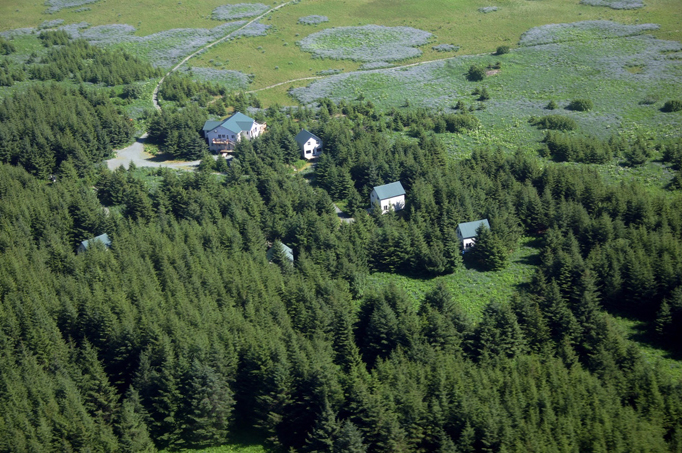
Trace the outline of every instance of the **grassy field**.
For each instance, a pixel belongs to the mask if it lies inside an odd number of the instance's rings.
[[[476,320],[485,305],[493,301],[507,302],[514,291],[521,285],[530,281],[537,263],[539,250],[535,238],[523,238],[512,256],[508,267],[502,271],[490,272],[483,272],[471,267],[459,270],[452,274],[430,279],[417,279],[394,274],[382,273],[374,273],[368,277],[368,287],[379,288],[394,284],[416,300],[421,301],[426,293],[442,282],[447,286],[466,313]]]
[[[488,54],[460,57],[408,67],[340,74],[312,82],[307,86],[293,91],[304,104],[322,97],[351,100],[363,96],[383,108],[403,107],[408,100],[410,105],[449,111],[459,100],[472,109],[483,125],[480,129],[466,134],[441,136],[455,158],[468,156],[473,148],[482,146],[501,147],[513,150],[519,147],[531,151],[537,149],[544,132],[530,125],[529,117],[557,114],[572,118],[578,123],[580,132],[605,139],[614,134],[633,138],[639,134],[648,139],[663,139],[680,136],[682,116],[659,111],[666,100],[682,98],[682,46],[679,42],[652,39],[647,34],[596,40],[582,40],[519,48],[500,56]],[[651,176],[671,177],[666,170],[658,166],[648,166],[646,172],[621,168],[615,162],[599,170],[613,178],[634,176],[645,181]],[[471,65],[493,66],[499,61],[500,70],[480,82],[469,82],[464,75]],[[594,101],[594,108],[588,112],[577,112],[566,109],[572,99],[585,98]],[[485,87],[490,94],[490,99],[481,103],[472,92]],[[560,107],[555,110],[545,109],[551,99]]]
[[[311,55],[300,50],[296,43],[308,35],[326,28],[375,24],[389,26],[407,26],[433,33],[433,44],[454,44],[460,46],[459,55],[474,54],[493,51],[499,45],[516,45],[521,34],[532,27],[545,24],[596,19],[611,19],[627,24],[650,22],[661,24],[661,28],[653,34],[662,39],[682,40],[682,11],[677,0],[649,0],[644,8],[636,10],[619,10],[581,5],[576,1],[550,1],[504,0],[488,3],[478,0],[466,0],[455,3],[450,0],[434,0],[427,2],[400,0],[303,0],[285,7],[265,18],[262,23],[273,26],[266,36],[237,40],[220,44],[190,63],[191,65],[213,67],[216,60],[223,63],[222,69],[237,70],[254,75],[253,90],[280,82],[310,76],[327,69],[342,69],[346,72],[359,68],[360,63],[344,60],[314,59]],[[6,0],[0,4],[0,31],[25,27],[36,27],[46,20],[63,19],[65,24],[86,21],[92,26],[111,24],[128,24],[137,28],[136,37],[176,28],[214,28],[222,22],[209,19],[214,8],[226,4],[226,0],[191,0],[172,2],[157,0],[122,0],[114,3],[106,0],[86,5],[90,10],[76,12],[76,8],[63,9],[55,14],[44,14],[47,8],[40,2],[28,3],[17,0]],[[274,102],[292,104],[293,100],[282,95],[281,89],[259,93],[266,106]],[[425,61],[444,58],[444,53],[433,51],[431,43],[421,47],[423,55],[408,62]],[[330,21],[317,25],[305,25],[298,22],[299,17],[323,13]],[[495,5],[500,10],[487,14],[479,13],[478,8]],[[267,3],[273,7],[280,2]]]

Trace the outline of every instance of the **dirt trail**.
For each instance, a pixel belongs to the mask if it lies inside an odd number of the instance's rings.
[[[114,170],[123,165],[127,170],[132,162],[137,167],[165,167],[178,169],[193,170],[199,165],[200,161],[165,162],[161,161],[154,161],[152,156],[147,155],[144,151],[144,142],[148,134],[145,132],[135,143],[123,149],[115,151],[116,157],[106,161],[107,165],[110,170]],[[221,38],[208,44],[200,49],[187,56],[163,76],[157,84],[153,92],[152,99],[155,108],[161,112],[161,108],[158,102],[158,92],[161,85],[167,76],[174,72],[192,58],[213,46],[229,38],[239,31],[242,30],[267,15],[295,1],[292,0],[272,8]]]
[[[293,2],[294,0],[290,1],[279,5],[258,16],[245,24],[221,38],[206,45],[186,57],[163,76],[155,87],[152,98],[155,108],[160,111],[161,107],[158,103],[158,92],[161,85],[167,76],[174,72],[192,58],[219,43],[229,38],[237,32],[240,31],[269,14]]]

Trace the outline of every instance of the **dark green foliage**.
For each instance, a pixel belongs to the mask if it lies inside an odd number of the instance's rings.
[[[125,99],[138,99],[142,96],[143,92],[143,88],[139,85],[129,84],[124,87],[122,92],[121,97]]]
[[[676,139],[678,140],[668,142],[663,144],[663,161],[672,165],[674,169],[678,170],[682,169],[682,139]]]
[[[592,101],[588,99],[576,99],[571,101],[567,107],[570,110],[585,112],[586,111],[592,110],[594,106]]]
[[[166,108],[161,112],[154,112],[149,120],[149,140],[158,145],[160,151],[176,157],[191,160],[199,159],[209,151],[205,140],[201,137],[200,132],[207,118],[206,112],[193,105],[181,110],[175,111]]]
[[[472,65],[467,72],[466,76],[467,80],[472,81],[480,81],[486,78],[486,69],[480,66]]]
[[[19,66],[15,65],[10,65],[9,61],[6,59],[0,63],[0,86],[12,86],[15,82],[19,81],[23,81],[26,77],[26,75],[23,68]]]
[[[642,165],[648,161],[652,156],[653,152],[652,148],[639,136],[624,152],[625,161],[628,166],[638,166]]]
[[[554,110],[558,108],[558,107],[557,103],[553,100],[550,100],[546,107],[544,107],[548,110]]]
[[[344,423],[334,444],[333,453],[365,453],[367,450],[363,443],[363,438],[361,433],[355,425],[347,419]]]
[[[447,114],[442,116],[445,121],[447,131],[453,133],[461,133],[470,130],[474,130],[480,126],[480,121],[474,116],[463,112],[456,114]]]
[[[578,127],[577,123],[571,118],[560,115],[548,115],[538,118],[533,117],[529,120],[530,124],[539,128],[564,131],[569,131],[577,129]]]
[[[2,37],[0,37],[0,55],[8,55],[15,52],[16,50],[14,44],[10,41]]]
[[[664,112],[677,112],[682,110],[682,101],[678,100],[668,100],[664,105],[661,110]]]
[[[69,34],[64,30],[47,30],[42,32],[37,36],[42,42],[45,47],[51,47],[57,45],[67,45],[71,38]]]
[[[162,75],[161,70],[153,68],[150,64],[119,49],[112,50],[102,49],[93,46],[83,39],[79,39],[60,47],[50,49],[46,55],[41,58],[41,64],[35,64],[30,67],[30,74],[32,79],[41,80],[54,80],[59,81],[71,78],[78,82],[102,83],[109,86],[126,84]],[[128,87],[124,92],[124,98],[134,98],[136,87]]]
[[[83,89],[67,89],[57,85],[31,87],[23,92],[17,92],[13,96],[5,98],[0,106],[0,161],[21,165],[31,172],[41,177],[46,177],[57,170],[61,163],[71,159],[80,170],[109,156],[112,149],[125,145],[132,137],[133,130],[129,120],[117,111],[105,94]]]
[[[250,431],[281,451],[385,452],[406,451],[675,451],[681,443],[682,386],[641,356],[602,307],[642,319],[671,350],[681,343],[682,203],[675,192],[662,194],[632,184],[608,185],[592,169],[538,161],[525,149],[511,155],[495,149],[480,149],[461,161],[449,161],[433,129],[439,116],[400,112],[399,122],[422,129],[416,138],[388,140],[384,131],[399,113],[379,114],[366,104],[338,106],[345,116],[318,122],[302,108],[297,121],[274,108],[265,119],[273,129],[260,138],[240,143],[226,174],[142,170],[92,171],[80,180],[72,159],[61,162],[56,184],[45,183],[20,168],[0,164],[0,370],[0,451],[152,451],[156,448],[175,450],[221,444],[239,432]],[[536,235],[541,249],[537,274],[511,301],[491,302],[474,322],[465,314],[456,288],[436,283],[422,299],[394,287],[368,288],[364,281],[372,268],[429,276],[461,269],[458,242],[452,235],[459,222],[489,217],[495,242],[508,254],[521,233]],[[353,181],[347,197],[366,199],[371,186],[400,179],[409,193],[404,212],[370,216],[357,208],[354,223],[339,223],[327,191],[343,192],[342,174]],[[312,184],[285,164],[287,136],[301,129],[302,122],[325,140],[326,155]],[[296,265],[286,268],[266,262],[266,246],[280,239],[296,251]],[[113,237],[112,249],[96,248],[76,255],[75,240],[103,232]],[[157,131],[181,112],[155,118]],[[485,249],[486,232],[481,231],[477,248]]]
[[[490,96],[488,92],[486,87],[484,87],[481,91],[478,100],[481,101],[485,101],[490,99]]]
[[[190,100],[203,94],[213,96],[222,95],[226,94],[224,88],[220,88],[217,84],[206,83],[193,81],[191,77],[179,74],[175,72],[167,76],[160,88],[159,93],[160,98],[169,101],[173,101],[184,104]],[[201,106],[207,105],[211,97],[207,97]],[[242,106],[235,106],[236,111],[243,110],[245,108],[236,108]]]
[[[595,137],[584,137],[549,131],[545,135],[544,143],[546,144],[552,158],[559,162],[576,162],[602,164],[610,162],[613,156],[614,151],[608,143],[600,140]]]
[[[137,391],[132,387],[130,387],[122,404],[117,428],[120,438],[120,445],[121,451],[126,453],[147,452],[155,452],[156,449],[149,435],[148,429],[145,420],[148,416],[142,405]]]
[[[498,46],[496,50],[495,55],[501,55],[506,54],[510,52],[510,47],[508,46],[504,45],[502,46]]]
[[[507,247],[500,235],[493,232],[483,225],[477,229],[476,242],[472,252],[472,258],[482,263],[484,267],[490,270],[495,271],[503,269],[508,265],[511,249]]]

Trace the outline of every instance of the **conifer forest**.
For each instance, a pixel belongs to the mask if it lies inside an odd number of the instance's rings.
[[[639,103],[635,127],[621,110],[622,127],[604,126],[618,115],[601,112],[600,95],[590,93],[515,106],[524,121],[500,119],[508,107],[491,80],[526,57],[509,42],[489,56],[498,66],[464,60],[465,70],[453,76],[468,88],[445,108],[430,108],[406,92],[396,104],[364,86],[346,96],[355,80],[340,73],[349,67],[362,77],[388,78],[382,65],[408,65],[410,58],[449,59],[460,49],[426,32],[378,47],[389,54],[381,64],[364,57],[340,63],[355,32],[323,7],[329,0],[223,5],[232,16],[214,49],[187,28],[161,31],[146,41],[114,25],[99,25],[107,2],[50,0],[40,7],[59,18],[26,30],[0,21],[0,196],[0,452],[478,452],[682,452],[682,101],[682,44],[665,51],[670,78],[650,83],[651,103]],[[178,61],[194,51],[199,67],[222,46],[238,49],[252,41],[267,46],[287,26],[339,46],[324,63],[333,68],[290,83],[290,93],[339,77],[328,94],[304,103],[289,95],[286,104],[258,81],[271,75],[254,61],[244,89],[196,75],[211,73],[156,65],[147,46],[158,45]],[[268,126],[260,136],[244,137],[222,155],[210,152],[205,123],[222,121],[238,111]],[[405,208],[384,210],[369,201],[374,188],[398,181],[405,190]],[[107,162],[136,145],[145,151],[148,165],[107,166]],[[303,128],[323,143],[322,154],[310,161],[302,157],[298,134]],[[478,227],[473,248],[463,248],[458,225],[485,218],[491,227]],[[494,20],[512,6],[479,7],[466,1],[476,19]],[[478,277],[505,274],[506,289],[487,287],[472,295]],[[302,55],[311,66],[321,59],[276,38],[277,46]],[[595,15],[618,1],[570,6]],[[362,32],[401,35],[403,27],[364,26]],[[608,35],[612,43],[655,38]],[[613,14],[632,14],[639,5],[622,4]],[[558,44],[538,44],[533,51],[552,53]],[[81,14],[96,25],[76,23]]]

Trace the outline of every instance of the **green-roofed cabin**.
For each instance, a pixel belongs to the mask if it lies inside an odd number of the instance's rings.
[[[401,183],[398,181],[392,183],[380,186],[374,187],[370,195],[370,201],[373,207],[376,202],[382,209],[382,214],[388,212],[389,210],[400,211],[405,207],[405,195],[406,193]]]
[[[474,246],[477,235],[477,231],[479,227],[483,225],[485,228],[490,229],[489,223],[487,219],[480,220],[458,224],[456,231],[457,236],[461,243],[463,251],[465,252]]]
[[[78,254],[84,252],[90,248],[96,243],[102,243],[106,249],[110,248],[112,242],[107,233],[103,234],[98,236],[87,240],[82,241],[77,250]]]
[[[234,149],[237,143],[243,138],[249,140],[259,136],[266,130],[266,123],[257,123],[256,121],[240,112],[236,112],[225,120],[215,121],[206,121],[202,129],[211,151],[218,153],[225,154]]]
[[[298,144],[300,150],[304,159],[309,160],[314,158],[318,156],[322,153],[322,140],[318,137],[307,130],[303,129],[296,135],[295,139]]]

